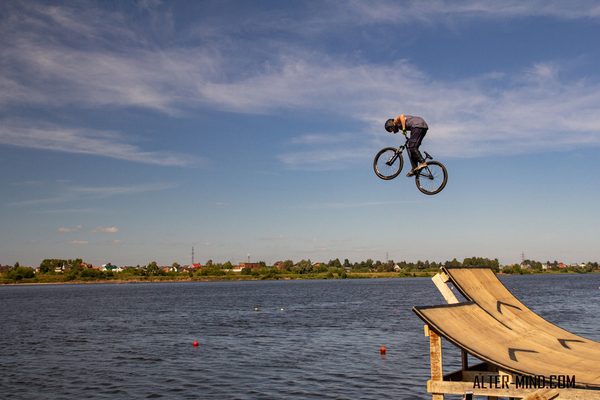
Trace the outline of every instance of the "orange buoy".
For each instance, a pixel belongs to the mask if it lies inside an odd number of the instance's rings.
[[[193,346],[198,346],[198,342],[196,341],[194,341],[193,344]]]
[[[380,350],[381,354],[385,354],[386,353],[386,349],[385,347],[381,347]]]

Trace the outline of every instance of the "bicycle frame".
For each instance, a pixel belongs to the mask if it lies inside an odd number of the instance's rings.
[[[391,166],[397,159],[398,157],[402,157],[402,154],[405,148],[407,148],[409,137],[406,137],[406,140],[404,144],[399,147],[393,157],[389,158],[391,159],[387,161],[386,164]]]
[[[406,140],[404,144],[399,147],[393,157],[389,158],[391,159],[386,162],[386,164],[391,166],[397,159],[399,157],[401,157],[403,152],[406,147],[407,149],[408,142],[410,138],[406,135]],[[428,153],[424,151],[425,156],[425,160],[430,159],[434,159]],[[427,167],[425,167],[421,169],[424,170],[427,168],[428,173],[429,174],[425,176],[431,177],[431,173]],[[409,162],[410,160],[410,154],[409,156]]]

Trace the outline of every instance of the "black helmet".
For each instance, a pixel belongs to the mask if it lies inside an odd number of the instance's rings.
[[[388,119],[385,123],[385,127],[386,131],[391,132],[397,133],[399,130],[399,128],[394,124],[394,120],[392,119]]]

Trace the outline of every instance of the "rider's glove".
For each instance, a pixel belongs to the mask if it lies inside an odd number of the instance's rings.
[[[404,129],[403,128],[402,133],[405,137],[407,134],[407,133],[406,129]]]

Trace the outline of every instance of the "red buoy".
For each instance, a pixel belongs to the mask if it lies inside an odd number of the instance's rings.
[[[198,346],[198,342],[196,341],[194,341],[193,344],[193,346]]]
[[[381,354],[385,354],[386,353],[386,349],[385,347],[381,347],[380,350]]]

